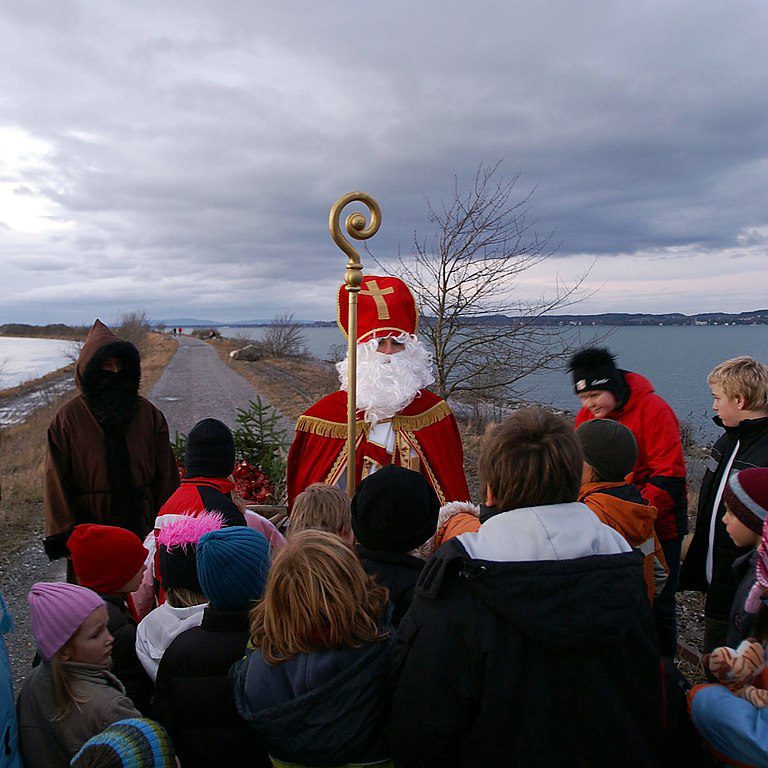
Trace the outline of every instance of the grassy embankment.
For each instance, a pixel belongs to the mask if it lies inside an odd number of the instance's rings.
[[[43,496],[43,478],[47,427],[57,409],[77,393],[71,391],[33,412],[24,423],[0,430],[0,482],[2,486],[2,497],[0,501],[0,559],[5,561],[35,537],[42,536],[43,524],[42,500]],[[178,347],[172,336],[150,333],[142,346],[142,378],[141,393],[145,395],[151,390]],[[60,375],[60,371],[1,393],[6,394],[22,394],[47,379]],[[74,377],[74,364],[65,369]]]

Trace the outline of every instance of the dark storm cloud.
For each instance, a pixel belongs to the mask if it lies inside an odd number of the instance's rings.
[[[0,255],[13,282],[11,313],[93,314],[105,303],[144,307],[158,315],[192,314],[234,319],[294,310],[306,317],[333,315],[333,287],[343,276],[344,258],[327,235],[328,209],[333,200],[348,189],[365,189],[380,199],[385,223],[370,248],[379,255],[410,248],[414,231],[425,232],[425,196],[435,203],[450,195],[455,174],[463,187],[471,182],[479,163],[504,159],[499,174],[518,174],[521,198],[535,187],[531,210],[539,231],[554,232],[563,265],[571,253],[621,257],[695,247],[706,255],[741,245],[750,264],[765,251],[764,233],[747,243],[745,233],[766,226],[768,95],[768,54],[763,38],[768,9],[758,2],[545,3],[393,3],[384,9],[349,3],[310,7],[303,3],[136,3],[129,6],[52,1],[8,4],[0,12],[0,62],[4,97],[0,104],[0,125],[19,131],[42,146],[0,162],[0,185],[7,184],[17,204],[45,204],[38,232],[19,207],[16,220],[1,209]]]

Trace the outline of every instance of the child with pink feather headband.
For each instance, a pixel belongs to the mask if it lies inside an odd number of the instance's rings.
[[[157,539],[159,568],[166,599],[164,603],[150,612],[138,625],[136,636],[136,654],[151,680],[156,680],[159,663],[165,651],[177,635],[189,628],[200,625],[207,602],[198,579],[196,569],[196,551],[197,543],[203,534],[223,528],[222,516],[208,512],[195,517],[183,515],[172,521],[160,530]]]

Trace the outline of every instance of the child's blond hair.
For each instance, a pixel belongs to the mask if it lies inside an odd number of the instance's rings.
[[[297,496],[294,501],[290,517],[289,536],[303,530],[318,530],[325,531],[339,535],[347,535],[351,530],[351,503],[347,494],[340,489],[323,483],[313,483]]]
[[[315,650],[355,647],[382,639],[387,633],[379,624],[388,603],[388,590],[378,585],[365,571],[359,558],[337,535],[325,531],[305,530],[293,535],[277,555],[269,573],[263,599],[250,613],[250,634],[253,645],[260,649],[265,660],[273,665],[301,653],[309,653]]]
[[[745,400],[744,409],[754,411],[768,411],[768,367],[755,359],[747,356],[740,356],[723,362],[716,366],[709,374],[706,382],[711,385],[716,384],[720,386],[727,397],[732,400],[740,396]]]

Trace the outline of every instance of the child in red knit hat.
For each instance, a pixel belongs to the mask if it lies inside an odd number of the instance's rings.
[[[108,629],[114,640],[112,655],[112,672],[125,686],[128,695],[140,712],[147,713],[153,689],[152,682],[139,662],[135,650],[137,620],[130,595],[138,586],[146,569],[146,560],[148,552],[137,535],[123,528],[93,524],[82,524],[75,527],[67,543],[73,569],[79,583],[100,595],[106,604],[108,615]]]

